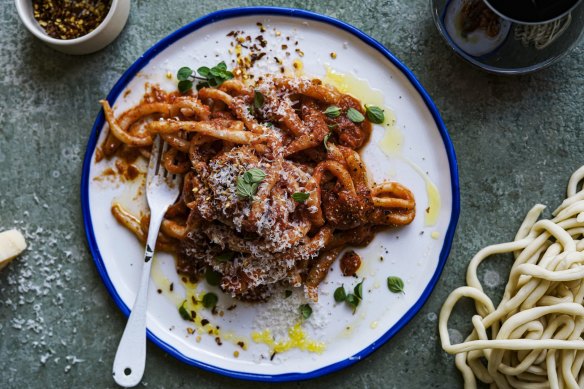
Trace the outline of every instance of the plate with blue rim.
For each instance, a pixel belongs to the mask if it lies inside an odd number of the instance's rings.
[[[313,314],[304,320],[297,307],[307,301],[301,291],[274,296],[266,303],[249,304],[235,301],[202,281],[194,293],[212,289],[219,297],[218,310],[199,312],[205,319],[203,328],[183,319],[177,309],[190,292],[176,272],[174,258],[166,253],[157,253],[151,278],[147,323],[149,341],[184,363],[234,378],[262,381],[293,381],[313,378],[344,368],[371,354],[404,327],[421,308],[434,288],[449,254],[460,208],[457,164],[452,142],[433,102],[411,71],[381,44],[353,26],[330,17],[299,9],[264,7],[250,7],[221,10],[197,19],[164,38],[147,51],[121,76],[106,98],[118,114],[139,102],[149,84],[171,92],[177,89],[176,71],[181,67],[213,66],[222,61],[230,68],[236,66],[238,53],[245,52],[254,41],[264,40],[266,54],[256,67],[257,72],[289,71],[330,81],[343,91],[358,96],[364,104],[381,100],[388,119],[383,125],[375,125],[370,140],[360,153],[373,179],[377,182],[388,179],[397,181],[410,188],[416,197],[417,216],[409,226],[379,232],[367,248],[356,248],[364,261],[356,277],[343,277],[336,262],[319,289],[318,303],[311,303]],[[115,166],[111,160],[97,158],[100,145],[107,133],[107,124],[101,111],[94,124],[85,155],[81,187],[83,217],[88,243],[98,271],[115,304],[127,317],[137,292],[143,247],[132,234],[116,222],[110,211],[113,202],[123,203],[133,213],[145,212],[145,200],[137,198],[141,182],[123,182],[104,178],[104,171]],[[350,291],[363,280],[363,298],[355,313],[347,304],[334,302],[333,291],[342,285]],[[394,293],[388,288],[387,279],[393,276],[403,279],[405,293]]]

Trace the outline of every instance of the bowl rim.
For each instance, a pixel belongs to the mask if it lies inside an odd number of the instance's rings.
[[[42,28],[38,23],[35,18],[26,11],[24,7],[24,2],[30,2],[30,0],[15,0],[15,3],[19,17],[26,28],[34,35],[41,40],[52,45],[63,46],[73,46],[85,43],[102,32],[111,21],[118,7],[117,8],[119,2],[125,0],[111,0],[110,9],[101,23],[92,31],[82,36],[71,39],[60,39],[54,38],[43,32]]]
[[[452,39],[446,30],[442,22],[444,10],[440,14],[434,6],[434,0],[428,0],[428,5],[430,9],[435,26],[442,38],[450,49],[466,62],[472,65],[476,68],[492,74],[508,76],[517,76],[532,73],[546,68],[559,61],[569,54],[579,43],[584,36],[584,27],[580,32],[578,36],[564,52],[535,64],[527,66],[514,68],[508,68],[498,67],[482,63],[475,57],[473,57],[463,51],[458,46]],[[580,0],[576,5],[584,5],[584,1]],[[447,7],[452,0],[447,0],[445,7]],[[508,19],[511,23],[515,23]],[[516,23],[519,24],[526,24],[524,23]]]

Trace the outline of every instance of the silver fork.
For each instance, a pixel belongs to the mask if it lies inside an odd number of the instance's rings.
[[[116,383],[124,387],[134,387],[141,381],[145,369],[146,351],[146,320],[149,280],[153,254],[159,230],[164,216],[169,206],[175,202],[179,194],[181,177],[167,172],[162,165],[161,160],[163,154],[167,146],[158,135],[153,143],[147,174],[147,187],[146,191],[147,199],[150,210],[150,221],[142,271],[137,296],[116,353],[113,366],[113,377]]]

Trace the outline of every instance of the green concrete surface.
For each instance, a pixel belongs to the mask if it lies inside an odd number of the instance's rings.
[[[562,62],[534,74],[510,78],[486,74],[463,62],[449,50],[433,25],[427,0],[359,1],[181,1],[133,0],[129,22],[119,38],[110,47],[89,56],[72,57],[53,51],[28,33],[18,19],[13,0],[0,0],[0,230],[16,227],[25,233],[30,248],[0,274],[0,388],[115,388],[111,375],[113,357],[126,321],[103,286],[87,248],[81,215],[79,189],[83,154],[98,107],[97,100],[105,96],[121,74],[151,45],[181,26],[209,12],[228,7],[248,5],[278,5],[304,8],[342,19],[382,42],[416,74],[439,108],[454,143],[459,163],[462,211],[450,258],[431,298],[415,318],[390,341],[366,359],[346,369],[309,382],[280,384],[281,389],[305,386],[345,388],[455,388],[463,386],[453,358],[442,351],[439,343],[436,316],[449,291],[463,284],[466,265],[475,252],[487,244],[512,239],[527,209],[539,202],[555,207],[562,200],[570,173],[584,163],[584,143],[582,133],[584,118],[584,45],[582,41]],[[267,387],[271,385],[237,381],[182,364],[149,343],[146,374],[140,387],[158,388]],[[500,291],[506,276],[510,257],[501,257],[485,267],[500,278],[487,292]],[[461,324],[461,334],[469,326]]]

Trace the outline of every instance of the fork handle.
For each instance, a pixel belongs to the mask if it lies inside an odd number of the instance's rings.
[[[140,282],[137,295],[130,315],[118,347],[115,357],[113,367],[113,378],[118,385],[125,387],[135,387],[141,380],[145,371],[146,349],[146,317],[148,297],[148,291],[153,254],[158,234],[165,210],[154,215],[151,211],[151,217]]]

